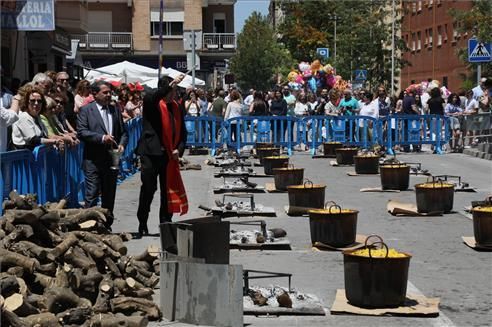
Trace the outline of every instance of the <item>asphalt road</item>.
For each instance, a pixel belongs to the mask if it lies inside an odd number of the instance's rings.
[[[446,174],[462,176],[463,180],[476,189],[476,193],[455,193],[453,213],[438,217],[395,217],[386,212],[386,203],[390,198],[415,203],[415,194],[413,190],[397,193],[361,193],[359,188],[380,186],[379,176],[365,176],[349,177],[346,173],[354,169],[350,167],[333,167],[329,165],[330,159],[312,159],[307,152],[296,152],[290,159],[295,166],[305,168],[305,176],[316,183],[326,184],[326,200],[333,200],[345,208],[359,209],[357,232],[365,235],[376,234],[381,236],[389,246],[413,254],[410,264],[408,292],[421,293],[428,297],[440,297],[440,314],[439,318],[374,317],[347,315],[330,315],[329,310],[335,298],[336,290],[344,288],[343,258],[340,252],[321,252],[313,251],[310,244],[309,221],[307,217],[288,217],[282,208],[289,203],[287,194],[264,193],[255,195],[256,202],[276,208],[277,217],[266,218],[268,228],[279,227],[286,229],[292,245],[292,251],[231,251],[231,264],[242,264],[243,268],[293,273],[293,287],[303,292],[314,294],[319,298],[326,309],[326,317],[291,316],[287,317],[243,317],[247,326],[459,326],[492,326],[492,253],[474,251],[462,242],[461,236],[473,236],[472,221],[461,213],[471,200],[481,200],[492,193],[492,162],[459,154],[434,155],[427,153],[399,155],[401,161],[419,162],[434,175]],[[214,167],[204,165],[205,156],[188,156],[191,163],[202,163],[203,171],[182,171],[187,190],[191,213],[177,219],[198,217],[204,212],[197,208],[199,204],[212,205],[215,199],[221,199],[221,195],[213,195],[213,187],[221,183],[223,179],[213,178]],[[116,219],[114,231],[137,231],[136,215],[140,182],[138,173],[118,187],[115,212]],[[159,243],[158,236],[129,241],[129,253],[139,253],[150,243]],[[158,191],[154,200],[149,226],[150,232],[158,233]],[[287,286],[285,280],[256,280],[255,285],[278,285]],[[426,177],[412,176],[410,182],[412,190],[414,184],[424,181]],[[263,185],[267,182],[272,182],[272,178],[253,178],[252,181]],[[170,322],[160,322],[150,326],[185,326]],[[262,172],[263,168],[256,167],[257,172]]]

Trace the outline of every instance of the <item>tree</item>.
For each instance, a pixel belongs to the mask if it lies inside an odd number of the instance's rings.
[[[460,11],[453,9],[450,10],[450,15],[453,17],[455,24],[458,28],[458,32],[462,33],[471,31],[473,36],[477,37],[477,39],[483,42],[492,42],[492,2],[489,0],[474,0],[472,9],[467,11]],[[489,77],[492,73],[492,62],[487,63],[482,63],[482,74]],[[468,48],[463,48],[458,50],[458,57],[464,62],[468,62]],[[469,69],[476,72],[475,64],[469,64]]]
[[[335,19],[337,25],[336,36],[337,57],[335,62],[333,57],[328,60],[336,69],[338,74],[347,80],[351,79],[353,71],[357,69],[367,69],[369,83],[374,86],[382,84],[390,85],[391,75],[391,21],[391,0],[353,1],[323,0],[309,1],[286,2],[282,4],[285,19],[279,28],[279,32],[282,36],[281,40],[297,60],[311,61],[316,58],[316,48],[328,46],[333,55],[335,27]],[[404,43],[397,37],[395,43],[395,49],[400,50],[405,48]],[[396,58],[395,63],[396,72],[405,64],[400,58]],[[398,30],[402,20],[397,19],[395,29]]]
[[[270,26],[266,17],[257,12],[253,12],[246,21],[243,30],[238,36],[236,54],[231,58],[230,67],[231,71],[236,77],[237,82],[241,88],[246,89],[252,88],[261,90],[265,90],[271,87],[277,81],[274,81],[275,75],[281,73],[284,67],[292,64],[292,59],[289,53],[281,44],[277,43],[277,38],[275,32]]]

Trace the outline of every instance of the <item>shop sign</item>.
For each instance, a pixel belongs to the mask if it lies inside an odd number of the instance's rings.
[[[1,0],[1,28],[4,29],[28,31],[51,31],[55,30],[55,15],[54,0],[25,0],[21,1],[13,0]]]

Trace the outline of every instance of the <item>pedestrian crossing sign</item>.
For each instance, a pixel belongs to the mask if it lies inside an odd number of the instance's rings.
[[[468,39],[468,61],[473,63],[474,62],[478,63],[479,62],[490,62],[492,58],[491,44],[479,41],[475,38]]]
[[[360,81],[368,80],[367,79],[367,70],[355,70],[355,80]]]

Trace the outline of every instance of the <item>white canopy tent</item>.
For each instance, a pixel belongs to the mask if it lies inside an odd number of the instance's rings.
[[[93,69],[84,69],[84,77],[91,82],[102,79],[109,82],[134,83],[138,82],[152,88],[156,88],[158,80],[158,69],[155,69],[137,64],[127,61],[123,61],[119,63]],[[171,68],[162,68],[161,75],[167,75],[173,78],[175,78],[184,73]],[[178,86],[185,88],[192,86],[192,78],[190,75],[186,75],[183,81]],[[204,86],[205,82],[201,79],[195,78],[195,86]]]

